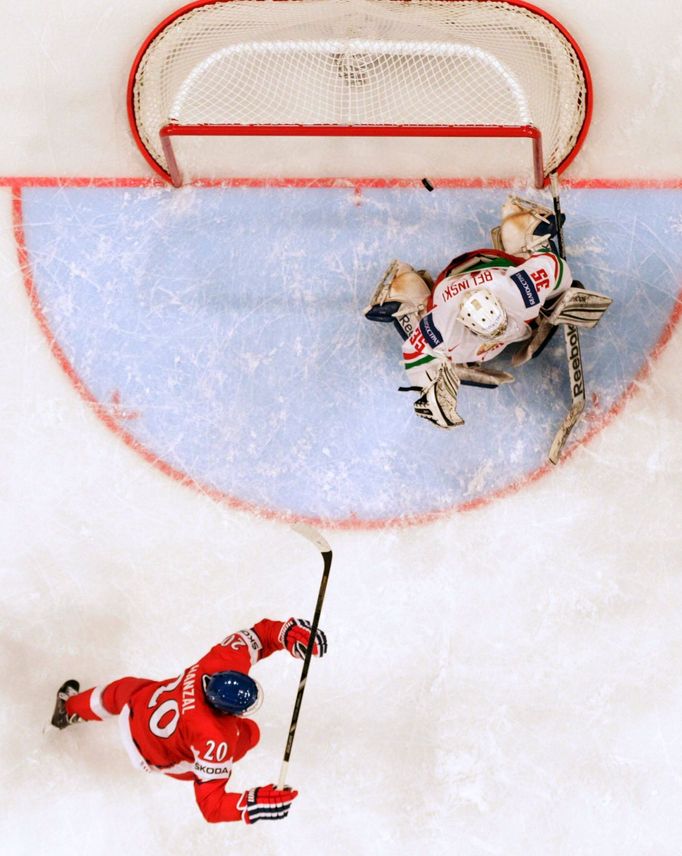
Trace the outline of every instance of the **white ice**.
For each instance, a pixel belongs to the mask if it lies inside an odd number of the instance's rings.
[[[679,511],[682,482],[682,335],[679,330],[616,421],[550,475],[486,507],[419,528],[325,532],[336,553],[323,618],[331,653],[311,670],[290,768],[290,780],[301,792],[288,820],[249,829],[241,824],[208,826],[197,812],[190,785],[133,771],[111,722],[57,732],[47,726],[57,683],[72,675],[88,686],[126,674],[173,676],[228,632],[267,618],[311,613],[321,570],[319,556],[286,526],[228,509],[165,478],[108,432],[77,394],[52,355],[27,302],[13,238],[10,189],[0,188],[0,380],[2,613],[0,850],[4,854],[182,854],[234,852],[241,856],[454,854],[465,856],[674,856],[682,852],[682,573]],[[149,174],[127,132],[124,92],[127,73],[141,38],[177,4],[168,0],[91,0],[0,2],[3,98],[0,175],[145,176]],[[635,3],[547,0],[542,4],[571,30],[589,58],[597,94],[591,135],[569,174],[572,178],[681,178],[682,7],[669,0]],[[235,770],[235,790],[276,780],[298,677],[298,664],[281,654],[257,667],[267,698],[261,714],[262,742]]]

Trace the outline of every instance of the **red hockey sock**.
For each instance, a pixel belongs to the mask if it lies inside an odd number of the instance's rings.
[[[149,684],[150,680],[132,677],[126,677],[101,687],[97,687],[86,690],[68,699],[66,703],[66,709],[69,716],[76,714],[84,720],[96,721],[119,714],[124,706],[136,692]]]
[[[73,696],[66,701],[66,710],[69,717],[75,714],[82,719],[90,721],[94,720],[96,721],[102,718],[94,713],[91,707],[91,697],[94,690],[92,688],[79,693]]]

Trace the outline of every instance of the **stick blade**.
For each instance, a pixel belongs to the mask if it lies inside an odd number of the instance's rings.
[[[324,537],[313,527],[308,524],[302,522],[298,522],[291,525],[291,529],[295,532],[308,540],[322,553],[331,553],[331,547]]]
[[[564,419],[553,440],[548,457],[550,462],[555,465],[558,461],[570,433],[578,421],[585,407],[585,399],[581,398],[574,403]]]

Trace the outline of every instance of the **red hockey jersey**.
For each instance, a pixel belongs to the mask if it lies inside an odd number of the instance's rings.
[[[253,720],[217,712],[205,699],[202,682],[204,677],[221,671],[232,670],[248,673],[253,664],[284,647],[280,639],[283,622],[264,619],[251,628],[234,633],[215,646],[195,664],[173,679],[149,683],[136,692],[121,712],[120,721],[124,744],[135,766],[148,772],[160,772],[180,779],[194,781],[196,800],[205,818],[211,822],[240,820],[243,812],[238,806],[242,793],[228,793],[226,789],[233,765],[258,743],[260,735],[257,724]]]

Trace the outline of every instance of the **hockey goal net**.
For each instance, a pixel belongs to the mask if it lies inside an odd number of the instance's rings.
[[[538,187],[569,164],[585,137],[591,114],[591,88],[588,67],[578,45],[563,26],[544,12],[519,0],[204,0],[181,8],[155,28],[140,48],[130,74],[128,100],[132,132],[147,161],[162,176],[176,185],[182,184],[181,161],[174,147],[179,137],[371,137],[450,138],[454,137],[527,138],[533,155],[533,178]]]

